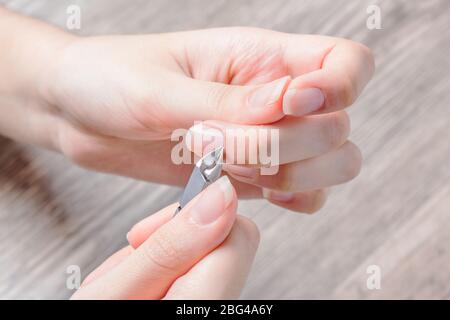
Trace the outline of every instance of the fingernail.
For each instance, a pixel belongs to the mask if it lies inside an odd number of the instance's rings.
[[[233,188],[229,179],[227,176],[223,176],[218,180],[207,188],[195,202],[190,210],[192,219],[199,225],[206,225],[215,221],[224,213],[226,209],[233,201]]]
[[[257,173],[257,169],[255,168],[248,167],[236,165],[232,165],[226,164],[223,166],[223,170],[238,178],[242,178],[252,180],[256,177]]]
[[[251,108],[259,108],[270,107],[281,99],[284,92],[291,78],[290,76],[284,77],[266,84],[255,90],[250,96],[248,101]]]
[[[190,128],[186,137],[186,144],[189,150],[200,156],[201,156],[219,147],[224,145],[224,139],[223,134],[221,130],[208,125],[202,122],[195,125]]]
[[[289,202],[293,200],[295,196],[295,194],[290,192],[284,192],[272,190],[265,188],[262,189],[263,195],[263,197],[267,199],[282,202]]]
[[[130,240],[129,237],[130,233],[129,231],[126,235],[127,242],[130,244]]]
[[[289,115],[300,116],[308,114],[318,110],[323,106],[325,99],[323,92],[317,88],[308,88],[304,89],[288,89],[284,95],[283,102],[283,110],[284,114]]]

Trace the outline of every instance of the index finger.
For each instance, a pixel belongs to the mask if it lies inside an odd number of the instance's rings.
[[[353,104],[373,75],[375,67],[374,60],[370,50],[362,44],[348,40],[327,37],[311,36],[303,36],[301,41],[295,42],[296,36],[287,37],[286,54],[286,61],[293,73],[298,75],[290,84],[283,97],[283,112],[288,115],[301,116],[307,114],[327,113],[343,109]],[[319,47],[321,54],[318,58],[316,54],[311,70],[302,70],[298,65],[296,54],[305,50],[304,46],[308,47],[309,42],[310,48]]]

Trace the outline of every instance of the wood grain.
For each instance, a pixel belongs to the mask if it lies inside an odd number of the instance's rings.
[[[363,299],[386,298],[450,298],[450,108],[450,30],[449,26],[450,2],[445,0],[413,1],[349,1],[345,0],[285,1],[189,1],[144,1],[136,0],[46,1],[17,0],[0,2],[13,9],[64,27],[68,4],[80,4],[82,11],[82,28],[79,34],[146,33],[237,25],[255,26],[296,33],[316,33],[349,38],[365,43],[374,50],[378,72],[364,94],[350,110],[353,130],[351,138],[362,148],[365,160],[362,174],[351,183],[334,188],[326,207],[315,216],[299,216],[261,201],[249,201],[240,203],[240,211],[255,220],[261,229],[262,243],[243,298],[283,298],[288,299],[317,298],[354,298]],[[2,138],[0,146],[0,298],[56,299],[69,297],[72,292],[65,288],[66,266],[73,264],[80,265],[84,276],[109,255],[126,243],[124,235],[135,222],[178,198],[178,189],[82,170],[59,155],[17,144]],[[380,265],[382,272],[382,289],[371,291],[366,288],[366,267],[373,264]],[[370,30],[366,28],[367,6],[374,3],[381,7],[382,30]]]

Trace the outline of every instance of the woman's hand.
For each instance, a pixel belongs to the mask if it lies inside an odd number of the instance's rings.
[[[226,28],[166,34],[77,38],[58,33],[51,53],[45,52],[45,63],[29,62],[35,65],[31,89],[33,96],[25,100],[33,103],[17,103],[17,107],[28,120],[17,117],[16,127],[25,127],[17,137],[23,141],[39,144],[61,152],[83,167],[161,183],[184,185],[192,169],[191,165],[177,165],[172,162],[171,153],[174,143],[168,138],[174,129],[189,128],[197,121],[205,121],[204,125],[225,131],[228,127],[247,129],[266,127],[280,130],[280,167],[277,175],[261,175],[255,166],[224,166],[233,179],[240,197],[265,197],[275,204],[300,212],[313,212],[322,206],[326,197],[325,188],[351,180],[359,173],[361,158],[358,148],[347,140],[350,129],[348,117],[343,109],[353,103],[371,77],[374,66],[370,51],[362,45],[347,40],[318,36],[297,35],[250,28]],[[6,134],[14,138],[14,131]]]
[[[207,188],[187,205],[178,215],[172,218],[178,204],[169,206],[135,225],[127,235],[130,245],[117,252],[109,258],[86,278],[81,287],[73,296],[74,299],[235,299],[239,296],[251,267],[259,241],[258,228],[248,219],[236,216],[237,201],[236,194],[226,175]]]

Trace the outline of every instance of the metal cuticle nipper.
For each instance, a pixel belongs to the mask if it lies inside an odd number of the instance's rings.
[[[179,202],[179,206],[175,212],[174,216],[179,213],[184,206],[202,191],[207,187],[214,182],[221,176],[222,168],[223,151],[223,147],[219,147],[207,154],[198,161],[195,166]]]

